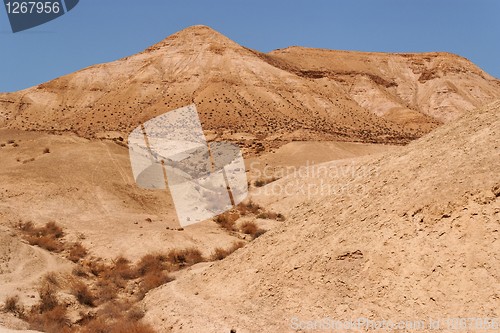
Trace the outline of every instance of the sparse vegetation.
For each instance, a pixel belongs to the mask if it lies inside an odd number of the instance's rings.
[[[169,252],[167,256],[167,260],[172,264],[176,265],[178,268],[195,264],[204,261],[204,259],[201,253],[198,249],[192,248],[186,248],[188,249],[179,250],[175,249]]]
[[[229,231],[234,231],[235,229],[235,221],[239,218],[239,214],[230,212],[226,212],[224,213],[219,215],[215,218],[215,222],[217,223],[223,228]]]
[[[257,232],[258,228],[256,224],[255,223],[250,221],[247,221],[243,223],[240,228],[241,232],[245,233],[246,234],[253,235]]]
[[[267,230],[262,229],[258,229],[260,230],[257,230],[255,234],[253,234],[253,239],[255,239],[261,236],[267,232]]]
[[[134,321],[121,318],[115,318],[115,320],[107,320],[100,318],[96,318],[88,323],[88,325],[79,332],[84,333],[155,333],[154,329],[149,325]]]
[[[77,264],[70,277],[61,277],[53,273],[45,274],[39,289],[39,302],[28,310],[23,318],[29,322],[30,328],[46,332],[155,332],[150,326],[139,323],[144,314],[134,303],[144,298],[149,291],[173,280],[171,273],[200,262],[211,260],[221,260],[243,246],[246,242],[235,242],[227,249],[217,248],[209,258],[205,258],[199,250],[193,247],[182,249],[173,249],[165,253],[146,254],[134,265],[127,259],[121,256],[110,262],[88,256],[88,252],[80,242],[63,243],[64,231],[56,222],[50,222],[42,226],[35,226],[31,221],[16,225],[24,237],[31,244],[56,252],[65,252],[67,258]],[[63,292],[73,295],[83,310],[81,319],[76,323],[69,322],[66,306],[58,301],[58,291],[61,287]],[[240,216],[239,211],[235,210],[219,217],[219,223],[235,231],[235,222]],[[260,230],[252,223],[246,223],[241,226],[241,231],[256,237]],[[14,313],[22,313],[15,297],[5,304],[5,310]],[[262,208],[250,202],[244,209],[248,212],[257,212]]]
[[[81,259],[82,259],[87,255],[87,251],[80,242],[76,242],[78,243],[74,243],[70,249],[68,256],[68,259],[76,263],[77,262]]]
[[[43,313],[49,311],[53,309],[58,305],[58,301],[56,295],[56,287],[49,282],[45,281],[39,289],[38,293],[40,298],[39,303],[36,307],[39,313]]]
[[[244,216],[250,214],[256,214],[263,209],[262,208],[262,207],[252,201],[249,201],[245,203],[241,203],[237,206],[237,210],[241,213],[240,214]]]
[[[43,153],[46,154],[50,153],[50,150],[47,146],[45,149],[44,147]]]
[[[270,219],[280,221],[284,221],[285,219],[285,218],[282,214],[278,213],[270,212],[263,212],[258,215],[257,214],[257,218],[266,219]]]
[[[227,249],[220,248],[216,248],[213,253],[211,257],[212,260],[215,261],[224,259],[226,257],[237,250],[237,249],[241,248],[246,244],[243,242],[236,242],[232,244],[232,246]]]
[[[3,311],[17,315],[22,314],[24,310],[23,311],[23,307],[20,303],[19,296],[15,295],[16,296],[12,296],[8,297],[5,301],[5,304],[3,308]]]
[[[86,284],[80,281],[74,281],[71,287],[71,292],[77,299],[80,304],[92,307],[95,305],[95,297],[89,289]]]
[[[29,317],[30,329],[41,331],[49,333],[62,333],[71,332],[70,323],[67,317],[67,310],[65,306],[61,305],[57,305],[49,310],[39,313],[31,313]]]
[[[140,284],[140,290],[139,299],[143,299],[146,294],[149,291],[173,280],[167,273],[163,271],[156,270],[148,272],[144,275]]]
[[[64,246],[60,239],[64,236],[62,228],[54,222],[48,222],[45,226],[41,227],[35,227],[32,222],[26,222],[24,223],[19,223],[18,228],[24,233],[24,237],[30,245],[35,245],[45,249],[52,252],[61,252],[64,248]]]
[[[280,178],[272,177],[271,178],[259,179],[254,182],[255,187],[261,187],[266,185],[279,179]]]

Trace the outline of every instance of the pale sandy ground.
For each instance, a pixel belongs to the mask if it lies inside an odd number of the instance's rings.
[[[180,231],[169,195],[163,192],[142,190],[134,185],[126,148],[110,141],[89,140],[70,135],[63,136],[13,130],[0,130],[0,143],[7,144],[0,148],[0,158],[3,162],[0,177],[0,233],[2,240],[0,244],[0,302],[10,296],[19,295],[22,303],[28,306],[38,301],[37,287],[42,277],[49,272],[70,272],[75,265],[61,256],[30,245],[20,239],[14,227],[17,222],[34,221],[38,226],[54,220],[64,228],[66,242],[81,241],[93,256],[109,259],[122,255],[134,261],[148,253],[163,252],[173,248],[197,247],[207,256],[217,247],[228,248],[233,241],[241,239],[234,235],[230,235],[211,221],[190,226]],[[328,160],[341,159],[395,149],[390,146],[365,144],[324,142],[292,142],[262,156],[262,160],[250,159],[260,165],[285,167],[305,165],[307,161],[318,163]],[[7,315],[0,315],[0,326],[26,328],[26,324]],[[257,224],[264,229],[274,228],[282,222],[258,219]],[[43,154],[44,148],[49,148],[51,153]],[[151,218],[153,222],[147,222],[145,218]],[[321,149],[322,153],[314,152]],[[14,143],[8,144],[11,139]]]
[[[247,170],[250,171],[248,175],[250,181],[262,179],[279,178],[304,168],[320,164],[335,159],[346,159],[389,151],[397,148],[397,146],[374,144],[370,144],[343,142],[291,142],[269,152],[265,153],[258,157],[254,157],[246,159]]]
[[[352,168],[354,174],[329,177],[287,177],[267,186],[282,186],[292,183],[293,193],[264,195],[255,199],[259,202],[284,211],[289,218],[279,227],[269,232],[247,247],[239,250],[221,262],[214,263],[200,271],[185,272],[183,278],[154,290],[146,298],[147,320],[164,332],[228,332],[232,327],[239,332],[292,332],[291,321],[294,317],[311,320],[329,317],[339,320],[349,320],[364,317],[374,320],[421,320],[457,317],[483,317],[498,318],[500,314],[500,177],[500,101],[483,110],[475,112],[409,145],[387,154],[364,158],[356,162],[340,161],[326,164],[334,175],[341,168]],[[321,186],[342,185],[344,190],[327,195],[304,196],[302,190],[313,184],[312,190]],[[439,331],[447,331],[443,321]]]

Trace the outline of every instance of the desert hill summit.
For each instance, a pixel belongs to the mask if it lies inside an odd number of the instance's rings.
[[[403,143],[420,136],[446,121],[500,96],[500,83],[464,59],[455,56],[421,54],[403,55],[329,51],[292,48],[264,54],[241,46],[207,26],[193,26],[172,35],[163,41],[138,54],[114,62],[96,65],[22,91],[0,95],[0,124],[14,129],[72,132],[85,137],[122,136],[141,123],[167,111],[193,103],[197,105],[204,128],[215,137],[254,140],[330,140]]]
[[[348,161],[336,161],[317,166],[324,170],[288,176],[264,187],[262,193],[252,198],[258,202],[287,212],[288,219],[282,225],[260,237],[249,246],[239,250],[224,260],[200,271],[187,272],[185,276],[150,293],[146,299],[147,319],[157,327],[175,332],[228,332],[231,328],[239,332],[291,332],[294,317],[301,321],[328,318],[345,321],[367,318],[371,320],[426,320],[430,318],[497,318],[500,314],[500,177],[500,100],[480,110],[467,114],[453,123],[447,124],[428,135],[388,154]],[[289,188],[285,196],[280,189]],[[438,331],[448,331],[442,325]]]
[[[422,53],[418,54],[398,53],[393,54],[326,50],[297,47],[286,48],[269,53],[275,58],[286,61],[300,75],[316,78],[330,78],[342,85],[354,100],[364,107],[387,119],[403,123],[414,117],[418,117],[418,113],[430,116],[442,122],[448,122],[458,118],[464,111],[471,111],[498,97],[500,81],[489,75],[465,58],[453,54],[442,52]]]

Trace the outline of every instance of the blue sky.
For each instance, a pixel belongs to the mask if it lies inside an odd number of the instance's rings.
[[[265,52],[278,48],[296,45],[334,49],[391,52],[448,51],[466,57],[494,76],[500,77],[500,0],[313,0],[309,1],[255,0],[251,1],[235,0],[173,0],[81,0],[79,5],[65,15],[51,22],[24,32],[12,34],[4,7],[0,7],[0,91],[14,91],[26,88],[97,63],[112,61],[138,52],[179,30],[195,24],[208,25],[241,44]]]

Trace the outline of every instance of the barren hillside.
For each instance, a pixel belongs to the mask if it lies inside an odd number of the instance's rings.
[[[325,81],[333,81],[339,83],[350,96],[361,106],[386,119],[402,124],[415,123],[425,125],[427,115],[445,123],[456,119],[465,112],[469,112],[498,98],[500,89],[500,81],[487,74],[468,60],[456,55],[442,52],[424,53],[377,53],[327,50],[296,47],[286,48],[269,53],[273,58],[279,60],[278,64],[286,64],[299,75]]]
[[[268,55],[245,48],[206,26],[194,26],[181,31],[140,53],[114,62],[92,66],[83,70],[19,92],[0,95],[0,124],[16,129],[73,132],[86,137],[116,137],[125,135],[138,124],[170,110],[193,103],[197,105],[204,128],[213,137],[237,140],[248,145],[257,140],[330,140],[405,143],[435,128],[438,124],[500,95],[500,84],[486,74],[458,57],[440,54],[404,55],[384,55],[356,53],[332,53],[328,51],[311,51],[294,48],[274,52]],[[423,92],[415,82],[419,83],[429,88]],[[463,85],[457,75],[465,77]]]
[[[377,320],[406,320],[481,317],[498,318],[500,306],[500,177],[500,100],[481,110],[471,113],[396,151],[358,161],[340,161],[324,164],[323,174],[311,172],[282,179],[267,186],[275,188],[253,198],[276,209],[284,209],[289,219],[244,249],[202,271],[188,272],[180,279],[151,292],[146,299],[147,319],[156,326],[174,332],[229,332],[230,328],[239,332],[291,332],[292,319],[309,320],[328,318],[339,320],[354,320],[361,317]],[[279,189],[287,186],[289,190],[285,196]],[[443,323],[440,330],[447,330]]]

